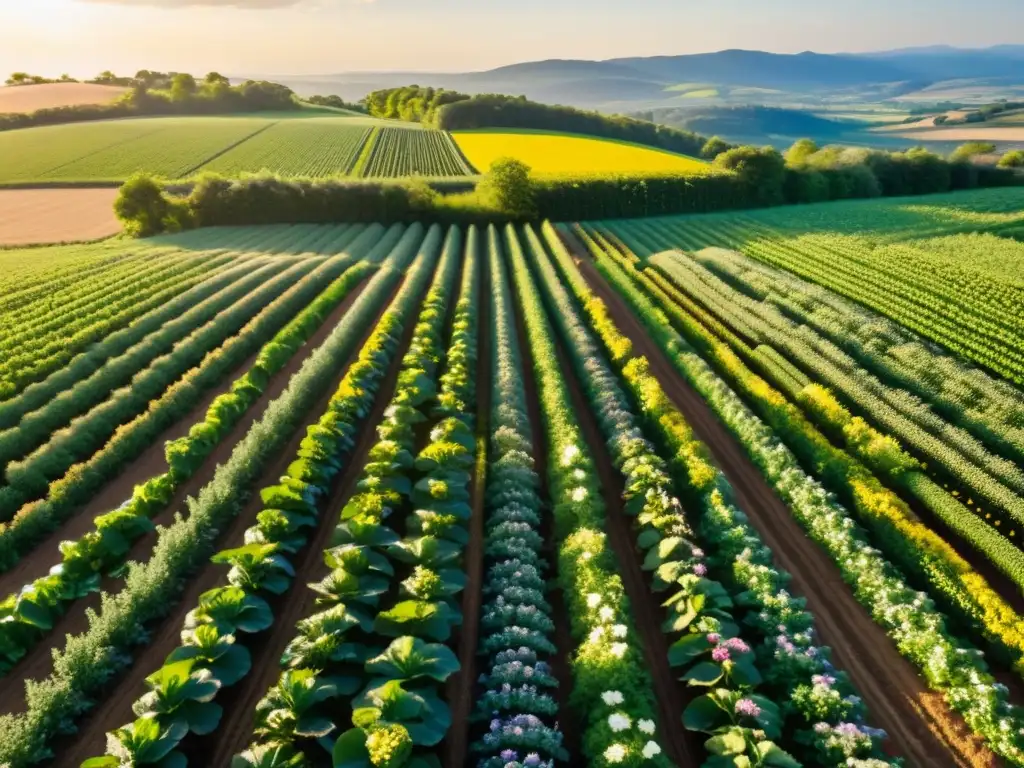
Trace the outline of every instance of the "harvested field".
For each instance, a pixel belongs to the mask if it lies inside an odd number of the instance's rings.
[[[121,226],[113,212],[113,202],[117,194],[117,189],[36,189],[32,190],[0,190],[0,247],[96,240],[119,233]]]
[[[123,87],[84,83],[54,83],[48,84],[0,87],[0,113],[28,113],[38,110],[72,106],[105,104],[114,100],[129,89]]]

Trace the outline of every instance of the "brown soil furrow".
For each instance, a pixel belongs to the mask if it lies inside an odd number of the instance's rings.
[[[646,356],[652,371],[729,480],[739,504],[772,551],[777,565],[792,574],[793,593],[807,598],[807,607],[815,617],[821,642],[831,648],[836,665],[848,672],[868,707],[872,719],[888,732],[894,749],[916,766],[992,766],[1001,764],[940,697],[930,693],[909,662],[901,657],[889,638],[860,605],[827,554],[806,536],[803,530],[734,437],[697,392],[682,377],[648,335],[623,299],[609,286],[588,258],[576,259],[593,292],[604,301],[620,330],[632,341],[635,354]]]
[[[44,575],[61,560],[57,548],[62,541],[75,541],[94,529],[94,517],[113,510],[130,497],[135,486],[168,470],[165,455],[165,443],[185,436],[191,427],[203,419],[213,400],[228,392],[239,375],[252,367],[258,356],[258,352],[225,376],[221,385],[209,391],[188,414],[155,438],[151,445],[125,466],[117,476],[102,486],[85,506],[9,571],[0,576],[0,595],[7,594]],[[367,284],[369,277],[353,289],[298,352],[290,363],[272,377],[264,394],[247,411],[240,422],[222,440],[193,476],[181,484],[164,511],[154,519],[154,523],[166,525],[189,496],[194,496],[209,479],[207,471],[226,461],[235,445],[264,413],[269,404],[281,394],[293,374],[312,351],[319,346],[340,321]],[[137,560],[153,546],[155,536],[142,538],[128,558]]]
[[[150,641],[124,674],[102,698],[103,706],[94,710],[82,723],[78,733],[54,745],[54,750],[58,757],[53,764],[59,768],[76,768],[85,758],[104,753],[105,733],[133,720],[132,704],[144,691],[144,679],[159,667],[168,654],[180,644],[180,632],[186,614],[195,607],[201,593],[225,583],[227,568],[208,562],[189,582],[175,608],[168,616],[151,628]],[[348,363],[339,371],[330,389],[308,412],[308,416],[276,459],[248,491],[256,490],[277,481],[292,460],[308,427],[316,423],[328,404],[358,351],[377,325],[373,322],[368,324],[361,340],[355,347]],[[242,511],[219,537],[218,544],[225,549],[243,543],[244,534],[262,508],[261,498],[252,493]],[[400,288],[400,284],[382,306],[381,314]],[[292,373],[300,367],[302,361],[294,362],[287,367]],[[309,343],[310,352],[316,347]]]
[[[614,466],[596,420],[585,399],[581,385],[569,361],[563,344],[556,334],[559,362],[581,430],[593,456],[606,507],[608,541],[613,549],[651,679],[660,722],[659,732],[662,736],[667,755],[678,766],[695,766],[700,764],[705,751],[702,746],[703,738],[681,727],[683,710],[695,696],[678,679],[668,663],[668,639],[661,628],[665,615],[641,567],[629,516],[624,512],[623,501],[624,485],[622,475]]]
[[[458,634],[458,651],[460,670],[447,681],[446,696],[452,712],[452,725],[443,747],[444,765],[455,768],[465,765],[468,751],[470,719],[475,698],[480,614],[482,605],[483,565],[483,547],[486,479],[474,471],[471,490],[472,513],[469,523],[470,539],[464,553],[464,559],[467,581],[462,603],[463,622]],[[485,453],[489,450],[488,429],[491,406],[491,364],[490,295],[487,271],[487,259],[480,257],[478,261],[480,282],[478,300],[477,350],[478,354],[475,387],[477,404],[476,435],[484,437],[483,448]]]
[[[559,727],[563,735],[563,743],[571,757],[569,764],[572,768],[586,766],[581,751],[581,718],[570,705],[572,686],[570,660],[574,646],[561,589],[556,587],[547,593],[555,626],[554,642],[558,652],[551,662],[552,673],[558,681],[557,698],[559,709]],[[546,434],[534,374],[533,355],[525,325],[522,308],[513,278],[509,273],[508,278],[515,320],[516,334],[523,368],[522,377],[534,451],[535,467],[540,483],[540,496],[546,509],[550,509],[551,505],[548,482],[548,464]],[[558,550],[554,543],[553,524],[550,512],[544,516],[541,533],[545,542],[545,556],[552,569],[557,568]]]
[[[280,659],[287,645],[295,636],[298,621],[316,612],[315,601],[320,596],[307,585],[328,576],[329,569],[323,560],[323,550],[328,547],[338,521],[337,514],[353,493],[362,473],[367,454],[378,440],[376,428],[391,400],[395,389],[403,357],[412,339],[416,323],[410,320],[407,324],[398,350],[376,396],[373,408],[365,421],[358,440],[343,472],[336,477],[329,497],[322,506],[317,528],[312,539],[294,561],[296,574],[288,592],[271,601],[275,619],[271,631],[248,645],[252,655],[252,673],[243,681],[218,699],[225,711],[217,730],[208,737],[194,739],[190,749],[196,755],[204,755],[212,766],[229,765],[233,755],[244,750],[252,740],[255,706],[280,676]],[[345,723],[339,723],[339,733],[347,729]]]

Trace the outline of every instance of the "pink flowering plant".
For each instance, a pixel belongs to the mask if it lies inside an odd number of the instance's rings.
[[[688,729],[711,734],[705,745],[711,757],[703,764],[705,768],[753,768],[770,765],[775,768],[799,768],[802,764],[775,743],[782,733],[782,718],[778,706],[764,696],[726,688],[714,688],[708,694],[698,697],[689,704],[683,714],[683,723]]]

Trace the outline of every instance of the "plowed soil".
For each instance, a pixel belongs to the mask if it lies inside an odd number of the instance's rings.
[[[587,256],[576,260],[592,289],[607,305],[618,327],[632,342],[635,353],[647,357],[652,371],[693,429],[697,437],[707,445],[735,491],[737,501],[772,551],[777,565],[792,574],[792,593],[806,597],[809,609],[815,617],[821,642],[831,648],[835,665],[847,671],[869,709],[871,720],[888,732],[893,750],[915,766],[994,766],[1002,764],[969,730],[938,694],[930,692],[909,663],[900,656],[890,639],[856,600],[828,555],[809,539],[728,429],[723,425],[700,395],[682,378],[642,326],[623,299],[608,285]],[[576,254],[583,253],[578,243],[569,243]]]
[[[0,247],[51,244],[96,240],[112,236],[121,231],[121,225],[113,211],[113,203],[118,193],[118,189],[0,189]]]
[[[0,87],[0,113],[27,113],[42,109],[72,106],[106,104],[111,102],[127,91],[126,87],[84,83],[51,83],[16,86]]]
[[[186,613],[195,607],[201,593],[225,583],[227,570],[222,566],[209,563],[191,579],[176,606],[167,617],[151,628],[151,640],[117,683],[101,697],[103,706],[93,711],[82,724],[77,734],[55,744],[54,751],[58,756],[53,764],[59,767],[76,768],[86,758],[104,753],[105,733],[133,719],[131,706],[135,699],[144,692],[143,681],[180,642],[179,634]],[[308,418],[295,433],[291,440],[250,491],[275,482],[283,473],[295,454],[308,426],[318,421],[348,367],[348,363],[338,373],[335,381],[321,400],[309,410]],[[252,523],[262,506],[258,495],[252,495],[242,511],[221,535],[218,545],[228,548],[242,543],[245,531]],[[310,341],[282,373],[286,383],[316,345]],[[363,340],[369,336],[377,323],[367,324]],[[359,352],[354,351],[349,364]],[[212,464],[207,481],[212,477]]]

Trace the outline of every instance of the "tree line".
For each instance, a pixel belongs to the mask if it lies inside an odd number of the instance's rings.
[[[484,94],[472,96],[454,91],[413,85],[371,92],[365,100],[368,113],[373,116],[421,123],[444,130],[467,130],[496,127],[544,130],[581,134],[631,142],[693,156],[700,156],[705,149],[708,139],[695,133],[622,115],[609,115],[567,106],[549,105],[531,101],[524,96],[511,96],[499,94]]]
[[[142,70],[130,78],[120,77],[111,72],[105,72],[89,82],[127,87],[128,91],[109,104],[68,106],[44,109],[29,113],[0,114],[0,130],[64,123],[137,116],[239,113],[296,110],[301,106],[294,92],[286,86],[265,81],[248,80],[233,86],[228,78],[212,71],[200,80],[187,73],[167,73]]]

